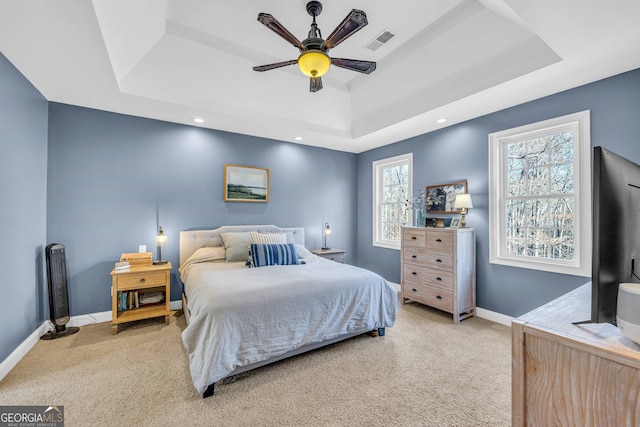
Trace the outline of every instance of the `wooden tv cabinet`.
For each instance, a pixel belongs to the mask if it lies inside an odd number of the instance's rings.
[[[616,327],[610,324],[591,324],[575,325],[571,323],[590,319],[591,295],[591,283],[587,283],[573,291],[543,306],[520,317],[512,322],[512,426],[640,426],[640,347],[622,335]]]

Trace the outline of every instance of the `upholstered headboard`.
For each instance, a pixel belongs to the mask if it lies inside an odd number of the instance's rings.
[[[222,247],[223,245],[220,234],[224,232],[240,232],[255,231],[267,233],[280,232],[286,233],[288,243],[295,243],[304,245],[305,241],[304,232],[304,228],[299,227],[281,228],[274,225],[243,225],[239,226],[224,226],[211,230],[188,230],[180,232],[180,266],[198,249],[204,247]]]

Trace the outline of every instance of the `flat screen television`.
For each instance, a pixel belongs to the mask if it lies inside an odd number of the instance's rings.
[[[616,314],[618,287],[620,282],[636,282],[640,280],[636,268],[640,251],[640,166],[602,147],[595,147],[593,155],[593,179],[592,184],[593,224],[592,283],[592,296],[591,321],[597,323],[607,323],[616,324]]]

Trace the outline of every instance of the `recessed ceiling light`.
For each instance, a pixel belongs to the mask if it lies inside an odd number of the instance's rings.
[[[196,123],[204,123],[204,119],[199,117],[194,117],[193,119],[192,117],[192,121]]]
[[[441,124],[446,122],[448,120],[445,118],[441,118],[437,120],[436,119],[436,123]]]
[[[295,138],[294,136],[294,140],[298,141],[302,141],[304,139],[300,136],[296,136]]]

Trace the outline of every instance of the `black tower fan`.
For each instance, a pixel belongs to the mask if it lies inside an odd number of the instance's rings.
[[[48,286],[50,313],[51,322],[55,325],[55,330],[47,332],[41,339],[49,340],[64,337],[75,333],[79,331],[79,327],[64,327],[70,320],[69,309],[67,285],[66,262],[65,249],[62,244],[53,243],[46,246],[45,250],[46,254],[46,259]]]

